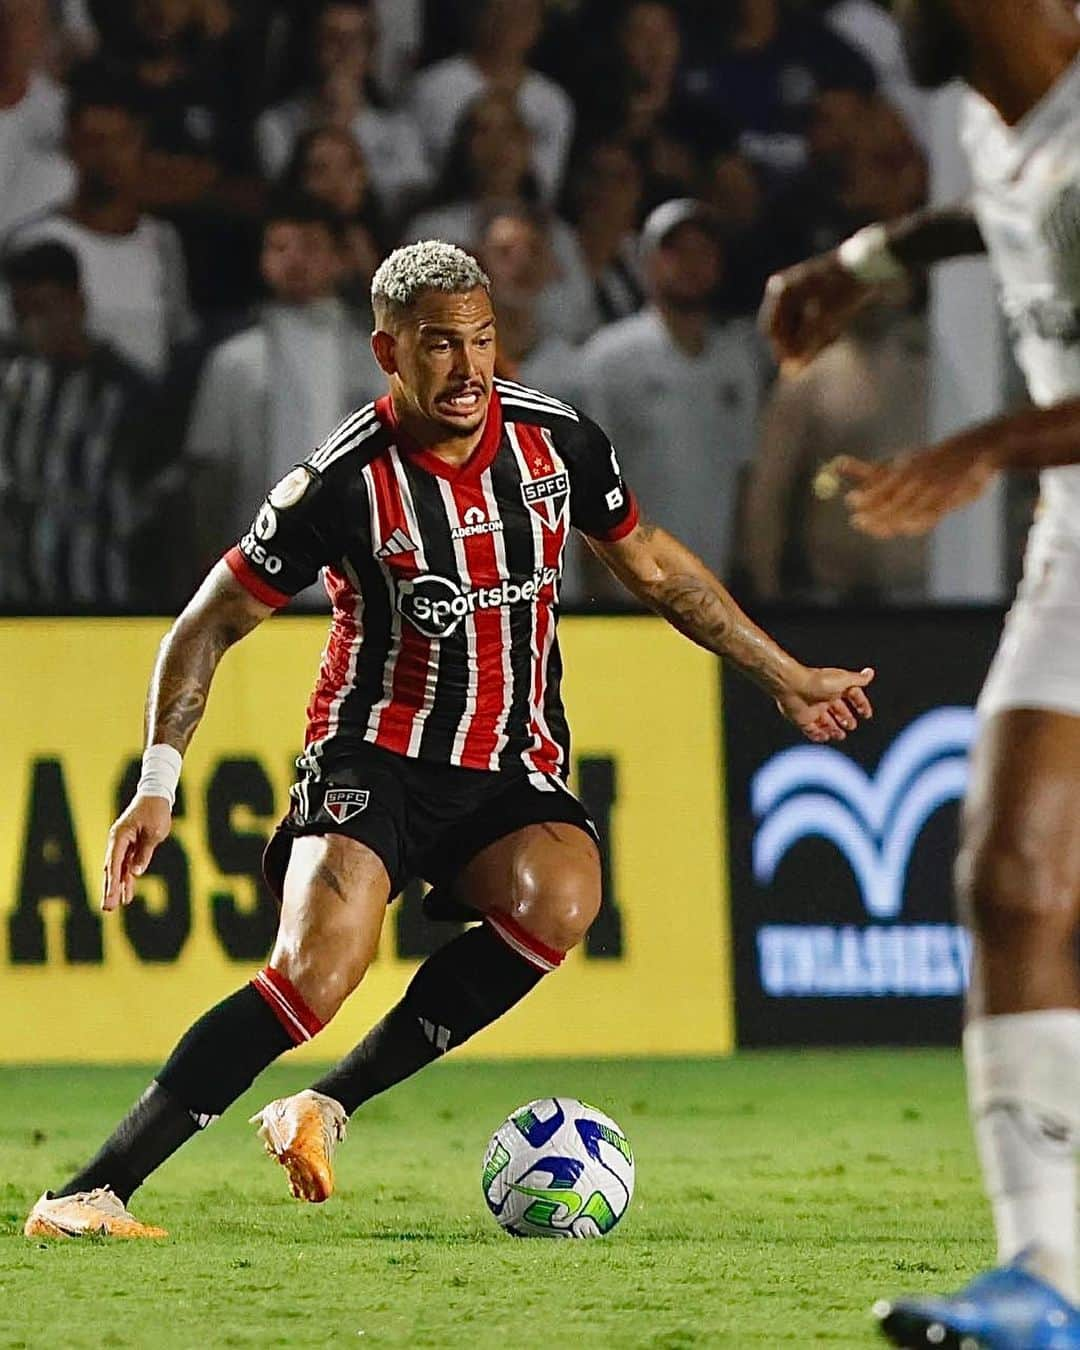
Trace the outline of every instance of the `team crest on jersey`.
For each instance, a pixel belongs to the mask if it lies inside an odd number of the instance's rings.
[[[366,789],[328,789],[323,797],[323,807],[327,814],[338,824],[342,824],[366,809],[369,803],[370,791]]]
[[[566,470],[521,483],[521,492],[524,503],[533,514],[539,517],[546,528],[552,531],[557,530],[561,522],[569,496],[569,477]]]

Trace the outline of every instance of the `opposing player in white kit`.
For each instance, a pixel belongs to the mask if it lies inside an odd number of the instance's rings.
[[[1067,0],[893,0],[913,76],[927,88],[961,76],[969,86],[962,133],[976,185],[970,209],[936,210],[861,231],[837,250],[772,278],[762,315],[781,359],[800,365],[838,335],[848,319],[912,270],[965,253],[988,251],[1036,409],[1000,419],[880,466],[846,458],[830,468],[833,489],[844,481],[855,525],[879,537],[922,532],[979,494],[999,471],[1041,469],[1042,508],[1030,538],[1024,578],[979,703],[980,723],[957,871],[959,893],[976,945],[964,1046],[972,1118],[1003,1264],[952,1298],[910,1298],[877,1305],[883,1331],[899,1345],[1004,1350],[1069,1350],[1080,1345],[1080,1312],[1077,1308],[1076,1150],[1080,1134],[1080,681],[1080,23]]]

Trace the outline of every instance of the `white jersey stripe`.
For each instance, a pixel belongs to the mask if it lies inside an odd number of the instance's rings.
[[[503,687],[503,707],[495,724],[496,740],[490,759],[489,767],[494,771],[500,767],[502,753],[509,739],[506,733],[506,727],[513,699],[513,675],[511,659],[511,621],[509,605],[500,607]],[[481,475],[480,486],[484,496],[488,522],[494,522],[500,519],[498,504],[495,494],[491,467]],[[494,549],[499,580],[509,579],[510,573],[506,555],[505,540],[501,529],[491,535]]]
[[[556,405],[543,403],[517,396],[506,395],[501,398],[502,407],[510,412],[516,409],[564,417],[570,420],[579,421],[578,415],[574,410]]]
[[[317,468],[323,458],[331,452],[345,439],[372,421],[375,417],[374,404],[368,404],[344,419],[316,449],[307,461]]]
[[[336,446],[335,450],[316,461],[311,461],[313,467],[317,468],[320,472],[324,472],[335,462],[353,451],[362,443],[378,433],[382,428],[381,423],[376,421],[373,425],[367,425],[353,436]]]
[[[510,380],[500,379],[495,382],[502,398],[504,392],[507,399],[523,398],[543,404],[550,404],[567,413],[576,415],[576,410],[569,404],[551,395],[531,387]]]

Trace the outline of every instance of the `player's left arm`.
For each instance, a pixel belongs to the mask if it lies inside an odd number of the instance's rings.
[[[854,526],[878,538],[921,534],[934,527],[946,514],[975,500],[1000,471],[1034,470],[1080,464],[1080,399],[1071,399],[1049,407],[1025,409],[970,428],[935,445],[871,465],[855,457],[841,457],[824,470],[817,485],[823,495],[830,495],[844,485]]]
[[[869,667],[857,672],[834,668],[813,668],[802,665],[747,616],[717,577],[691,551],[665,530],[640,519],[631,531],[617,540],[588,539],[592,548],[630,592],[694,642],[730,662],[772,696],[783,714],[812,742],[841,740],[873,711],[865,690],[875,675]]]

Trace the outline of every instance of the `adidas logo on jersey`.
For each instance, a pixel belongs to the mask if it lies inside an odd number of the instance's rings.
[[[552,585],[558,580],[558,568],[544,566],[523,583],[503,579],[498,586],[462,590],[453,580],[429,573],[401,583],[398,595],[397,608],[413,627],[426,636],[433,638],[446,638],[455,631],[464,617],[477,611],[533,601],[545,586]]]
[[[395,529],[376,552],[375,557],[382,559],[407,553],[416,552],[418,547],[401,527],[395,527]]]

